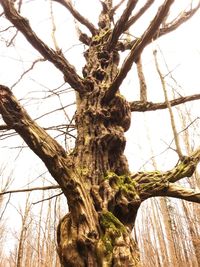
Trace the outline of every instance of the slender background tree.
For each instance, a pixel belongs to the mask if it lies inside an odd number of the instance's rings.
[[[188,227],[179,228],[179,224],[190,218],[188,205],[184,203],[182,209],[182,217],[170,215],[171,200],[165,199],[158,203],[153,201],[147,203],[152,210],[147,222],[141,214],[144,209],[138,210],[143,202],[150,198],[159,196],[175,198],[200,203],[200,193],[195,177],[191,188],[191,179],[181,184],[179,181],[196,173],[196,167],[200,160],[199,135],[196,131],[198,117],[191,115],[196,110],[176,112],[174,108],[182,104],[200,99],[200,94],[196,93],[185,96],[172,74],[174,69],[169,68],[160,48],[159,40],[166,38],[196,14],[200,6],[200,1],[189,1],[181,7],[179,1],[136,1],[132,0],[112,1],[111,0],[86,2],[97,6],[95,22],[81,14],[81,4],[65,0],[39,1],[13,1],[1,0],[2,40],[5,44],[2,49],[2,69],[0,92],[0,113],[4,122],[0,127],[2,132],[1,139],[5,146],[12,145],[19,153],[13,157],[13,162],[20,156],[25,147],[30,148],[45,165],[57,184],[28,189],[27,191],[51,189],[60,189],[65,198],[63,205],[68,206],[69,212],[60,220],[57,231],[57,250],[62,266],[140,266],[139,250],[144,251],[151,257],[150,265],[167,266],[173,264],[183,266],[189,259],[188,249],[195,251],[195,258],[188,263],[192,266],[198,266],[199,258],[197,225],[188,221]],[[152,111],[157,111],[165,109],[167,114],[162,117],[161,126],[155,123],[146,132],[162,130],[163,126],[171,130],[170,137],[165,145],[166,150],[173,150],[173,155],[166,158],[172,165],[160,168],[152,155],[151,166],[147,165],[141,170],[131,170],[124,152],[126,144],[125,132],[129,130],[132,119],[132,129],[139,130],[141,119],[137,120],[130,114]],[[16,257],[18,266],[29,260],[26,255],[31,255],[31,246],[26,252],[22,245],[26,242],[24,236],[27,231],[26,222],[30,220],[25,209]],[[147,57],[145,53],[146,47],[150,48],[151,60],[151,82],[157,76],[156,91],[156,102],[151,100],[153,88],[149,84],[143,62]],[[38,242],[35,261],[39,265],[42,259],[40,255],[45,255],[48,263],[54,245],[49,243],[46,247]],[[141,232],[148,231],[148,235],[161,250],[160,255],[151,247],[141,239]],[[177,246],[181,240],[174,238],[174,230],[180,230],[191,237],[185,241],[177,252]],[[76,34],[81,42],[81,48],[74,46],[74,53],[70,53],[66,48],[75,43]],[[137,74],[138,82],[126,83],[130,76]],[[129,100],[129,91],[136,91],[136,100]],[[135,226],[136,218],[140,223],[133,238],[132,231]],[[192,130],[193,140],[187,137],[188,129]],[[21,64],[18,69],[13,61],[14,57]],[[130,161],[136,162],[139,156],[134,154]],[[51,234],[47,228],[45,233],[50,240]],[[159,212],[163,212],[163,219],[158,220]],[[74,21],[75,29],[72,33],[70,26]],[[41,231],[37,230],[37,234],[40,242]],[[23,139],[23,143],[17,138],[16,133]],[[48,212],[48,223],[52,218]],[[151,120],[157,115],[151,113]],[[188,74],[191,70],[192,66],[188,66]],[[129,143],[126,149],[132,149]],[[139,136],[144,134],[138,130]],[[137,139],[141,147],[144,145]],[[155,154],[153,146],[150,150]],[[69,142],[69,137],[75,140]],[[141,224],[147,225],[141,229]],[[72,63],[77,65],[76,70]],[[146,136],[151,140],[150,134]],[[41,205],[40,215],[43,209]]]

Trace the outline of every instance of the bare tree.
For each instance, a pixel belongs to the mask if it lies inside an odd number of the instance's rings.
[[[42,55],[42,59],[50,62],[63,74],[65,82],[76,92],[76,111],[74,122],[77,133],[74,150],[69,153],[42,127],[37,124],[31,117],[13,94],[11,89],[4,85],[0,85],[0,112],[5,123],[0,127],[3,131],[12,129],[21,136],[29,148],[43,161],[51,175],[59,185],[67,201],[69,208],[69,212],[59,223],[57,233],[58,252],[62,266],[140,266],[140,260],[137,244],[133,239],[131,233],[141,203],[149,198],[159,196],[168,196],[200,203],[200,192],[180,186],[176,182],[183,178],[192,176],[200,159],[200,149],[198,148],[188,155],[184,155],[177,140],[179,161],[170,171],[159,171],[131,173],[124,152],[126,141],[124,134],[130,127],[131,119],[131,112],[141,112],[169,108],[190,101],[200,99],[200,95],[181,96],[171,100],[167,99],[162,103],[154,103],[147,101],[147,87],[141,88],[141,96],[138,101],[128,102],[120,93],[120,87],[134,64],[138,64],[138,75],[140,79],[140,86],[144,85],[144,78],[142,74],[141,55],[145,47],[158,38],[173,31],[194,15],[200,6],[200,1],[195,6],[192,2],[186,10],[180,10],[179,16],[171,18],[170,11],[174,4],[175,0],[167,0],[163,1],[149,24],[140,37],[131,39],[126,37],[131,26],[140,20],[155,2],[150,0],[139,6],[141,2],[133,0],[121,1],[115,6],[112,0],[101,1],[102,7],[96,26],[79,13],[70,0],[53,0],[51,4],[59,4],[66,8],[78,22],[87,28],[87,34],[78,29],[80,41],[86,46],[84,57],[86,62],[81,75],[74,68],[67,59],[53,37],[55,50],[49,46],[34,32],[28,19],[23,16],[21,12],[23,4],[30,1],[22,1],[0,0],[3,11],[2,15],[10,22],[9,27],[15,26],[16,32],[21,32],[36,51]],[[129,54],[121,64],[120,59],[121,52],[129,50]],[[116,13],[121,7],[122,13]]]

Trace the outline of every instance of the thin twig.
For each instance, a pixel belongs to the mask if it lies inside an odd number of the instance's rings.
[[[172,129],[174,137],[177,153],[180,159],[184,158],[183,157],[182,151],[181,149],[179,137],[177,132],[176,127],[175,121],[172,109],[170,102],[168,98],[167,90],[166,88],[166,84],[160,69],[159,66],[157,58],[157,52],[155,49],[153,52],[155,63],[156,69],[159,76],[161,82],[164,95],[166,104],[167,104],[167,109],[168,107],[171,123]]]
[[[11,194],[9,194],[9,197],[2,212],[0,218],[0,222],[5,212],[11,197]]]
[[[44,201],[47,201],[59,196],[63,194],[63,192],[60,193],[47,198],[40,200],[36,202],[31,203],[34,205],[40,203]]]
[[[0,191],[0,195],[10,194],[15,193],[21,193],[33,191],[44,190],[51,190],[60,189],[60,186],[59,185],[56,185],[52,186],[38,187],[23,189],[12,190],[1,192]]]

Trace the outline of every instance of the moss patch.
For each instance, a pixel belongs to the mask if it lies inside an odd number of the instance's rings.
[[[128,196],[132,198],[134,198],[138,196],[136,189],[137,188],[137,184],[131,176],[127,175],[123,175],[119,176],[112,172],[109,172],[105,178],[103,179],[108,180],[109,180],[110,186],[118,191],[120,191],[124,196]]]
[[[112,254],[113,250],[113,248],[115,245],[116,239],[120,237],[126,230],[126,229],[122,223],[110,212],[106,211],[107,212],[103,212],[100,217],[100,224],[104,232],[104,234],[101,239],[99,243],[100,246],[99,249],[101,252],[101,254],[107,257]]]
[[[115,236],[120,236],[121,234],[121,233],[125,232],[125,228],[123,224],[110,212],[104,212],[101,214],[100,223],[101,225],[105,231],[105,232],[109,232],[109,233],[114,235]]]

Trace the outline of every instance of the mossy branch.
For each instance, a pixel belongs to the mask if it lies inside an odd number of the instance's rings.
[[[195,194],[194,190],[190,191],[189,189],[183,188],[178,188],[175,184],[173,187],[173,183],[182,179],[183,178],[192,176],[200,160],[200,148],[196,149],[189,157],[185,157],[180,163],[171,170],[166,172],[152,171],[154,172],[142,172],[134,174],[132,177],[137,184],[137,188],[138,194],[142,200],[144,200],[150,197],[159,196],[173,196],[179,198],[183,198],[191,201],[198,202],[199,200],[199,193]],[[177,194],[175,193],[177,188]]]

